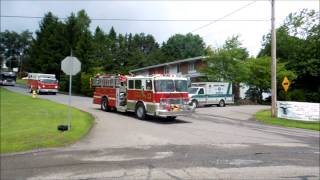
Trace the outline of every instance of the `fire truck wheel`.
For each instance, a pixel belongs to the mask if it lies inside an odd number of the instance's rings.
[[[107,98],[103,97],[105,98],[102,98],[101,105],[101,110],[108,112],[110,110],[108,106],[108,102]]]
[[[225,105],[225,104],[224,100],[220,100],[219,103],[219,107],[224,107]]]
[[[142,103],[138,103],[136,106],[136,108],[135,112],[138,119],[145,119],[146,115],[146,111],[144,105]]]

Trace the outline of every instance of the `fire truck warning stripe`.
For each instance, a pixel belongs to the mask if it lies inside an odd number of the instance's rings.
[[[100,96],[93,96],[93,98],[99,99],[103,98]],[[109,97],[108,98],[108,99],[113,100],[115,100],[117,98]]]
[[[149,105],[159,105],[159,103],[147,102],[145,102],[143,101],[144,104]],[[137,103],[137,100],[127,100],[127,102],[132,103]]]

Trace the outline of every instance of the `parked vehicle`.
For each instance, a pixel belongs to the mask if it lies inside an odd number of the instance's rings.
[[[232,93],[232,83],[224,82],[200,82],[196,83],[192,83],[191,85],[188,89],[190,101],[189,103],[193,105],[195,107],[197,107],[201,105],[217,105],[221,107],[223,107],[227,104],[233,104],[234,102],[234,96]]]
[[[29,90],[31,93],[34,89],[38,94],[43,93],[49,93],[56,94],[58,91],[58,82],[54,74],[50,74],[32,73],[28,73],[27,81],[27,85],[29,89]]]
[[[1,72],[0,75],[0,85],[7,85],[14,86],[16,83],[16,73],[14,72]]]
[[[134,112],[139,119],[144,119],[148,115],[165,117],[169,119],[174,119],[178,116],[190,115],[194,110],[194,108],[188,104],[187,78],[170,75],[133,76],[99,75],[92,79],[92,85],[94,88],[93,104],[100,104],[102,110],[107,111],[114,110],[122,112],[126,112],[129,111]]]

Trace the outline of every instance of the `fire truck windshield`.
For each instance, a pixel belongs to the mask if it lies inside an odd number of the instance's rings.
[[[55,83],[58,82],[54,79],[41,79],[40,81],[43,83]]]
[[[185,80],[155,80],[155,92],[187,92],[187,81]]]
[[[188,85],[187,80],[177,80],[173,81],[175,82],[175,88],[177,92],[187,92],[187,87]]]

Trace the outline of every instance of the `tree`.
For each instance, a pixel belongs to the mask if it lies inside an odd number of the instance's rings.
[[[165,56],[167,56],[167,61],[172,60],[188,58],[204,55],[205,51],[205,44],[202,38],[198,35],[194,35],[190,33],[189,33],[185,35],[179,34],[177,34],[169,38],[166,43],[163,43],[162,48],[161,48]]]
[[[94,35],[93,36],[93,40],[92,44],[93,48],[93,63],[95,67],[108,66],[111,64],[111,53],[109,50],[110,45],[110,41],[107,36],[99,26],[98,26],[95,31]]]
[[[319,13],[313,10],[307,10],[305,9],[297,13],[290,13],[282,25],[276,30],[277,36],[277,57],[279,61],[286,63],[286,68],[295,72],[297,76],[296,80],[291,85],[292,89],[297,90],[301,90],[305,94],[304,98],[297,100],[301,101],[320,102],[320,84],[315,82],[320,82],[320,44],[319,42],[320,36]],[[263,46],[259,54],[259,57],[265,56],[269,56],[271,52],[271,39],[270,34],[263,37]]]
[[[247,67],[248,77],[245,82],[250,86],[251,92],[252,94],[253,90],[258,97],[253,97],[253,99],[258,101],[260,104],[262,101],[262,93],[269,93],[271,88],[271,57],[261,57],[259,58],[249,58],[245,63]],[[277,89],[283,89],[281,84],[284,77],[287,76],[292,82],[296,77],[296,76],[293,71],[287,70],[285,67],[285,63],[278,63],[277,66]]]
[[[1,67],[4,60],[6,60],[6,65],[11,68],[15,67],[19,67],[21,72],[21,65],[23,64],[23,60],[25,60],[24,56],[29,48],[32,41],[32,33],[27,30],[20,33],[20,34],[16,32],[7,30],[4,32],[0,32],[0,45]]]
[[[234,36],[231,38],[227,39],[225,43],[222,48],[214,49],[210,51],[209,57],[205,59],[208,66],[202,70],[208,76],[209,80],[214,81],[229,81],[233,83],[233,91],[235,95],[235,101],[237,102],[240,98],[240,83],[246,81],[248,77],[247,68],[245,65],[245,60],[248,56],[248,52],[245,48],[241,47],[241,42],[238,40],[240,36]]]
[[[89,28],[91,20],[90,19],[84,10],[80,10],[77,14],[74,34],[75,34],[79,37],[74,38],[78,41],[72,42],[75,43],[75,49],[74,53],[76,56],[81,62],[82,63],[81,68],[82,72],[86,72],[87,73],[93,66],[93,51],[92,36],[90,31]]]
[[[65,27],[63,23],[59,21],[57,17],[50,12],[45,15],[40,24],[40,30],[36,31],[36,36],[32,43],[30,50],[28,53],[30,57],[30,61],[28,61],[28,71],[31,72],[47,73],[54,74],[60,79],[60,62],[65,56],[69,54],[68,48],[65,46],[67,43],[64,31]]]

